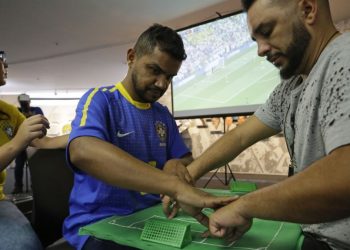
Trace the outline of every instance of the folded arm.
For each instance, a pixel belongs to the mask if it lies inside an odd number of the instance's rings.
[[[170,175],[156,168],[151,167],[147,164],[115,146],[98,138],[84,136],[73,139],[69,146],[70,159],[74,166],[94,177],[112,185],[132,190],[150,193],[163,194],[167,195],[186,204],[190,204],[196,207],[213,207],[228,202],[229,198],[208,196],[203,192],[192,187],[186,183],[182,182],[177,176]]]
[[[213,214],[210,220],[210,230],[213,235],[222,236],[229,232],[234,232],[233,239],[236,239],[248,230],[251,222],[252,218],[257,218],[273,220],[287,221],[306,224],[327,222],[336,220],[350,216],[350,173],[349,169],[350,155],[350,144],[336,149],[332,153],[321,159],[315,162],[305,170],[285,180],[274,185],[269,186],[243,196],[234,203],[224,207]]]
[[[254,217],[303,223],[315,223],[331,221],[350,216],[350,173],[349,169],[350,155],[350,144],[336,149],[329,155],[315,162],[305,170],[279,183],[257,191],[248,195],[242,199],[243,206],[247,208],[246,212],[248,217]],[[260,206],[253,206],[258,203]]]

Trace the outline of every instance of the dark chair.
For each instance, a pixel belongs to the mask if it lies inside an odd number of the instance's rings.
[[[33,197],[32,221],[33,227],[42,243],[44,247],[50,246],[46,249],[59,249],[63,250],[68,249],[75,249],[62,239],[62,225],[65,218],[69,213],[69,197],[71,189],[73,185],[73,173],[66,163],[65,154],[65,150],[57,149],[53,149],[51,150],[38,150],[29,160],[29,167],[31,178]]]

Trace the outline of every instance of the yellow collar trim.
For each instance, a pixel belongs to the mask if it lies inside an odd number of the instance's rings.
[[[142,109],[148,109],[152,106],[151,105],[150,103],[143,103],[133,100],[132,98],[127,91],[121,82],[118,82],[111,90],[110,88],[110,92],[113,92],[117,90],[133,105],[137,108]]]

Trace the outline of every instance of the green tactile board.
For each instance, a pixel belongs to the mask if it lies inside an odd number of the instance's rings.
[[[231,192],[250,192],[256,190],[256,184],[254,183],[242,181],[237,181],[231,180],[229,184]]]
[[[201,233],[207,230],[193,218],[181,212],[173,220],[189,223],[191,226],[191,232],[192,242],[182,248],[185,250],[225,250],[223,249],[246,250],[262,249],[267,250],[299,250],[303,240],[299,224],[255,219],[251,228],[242,238],[235,242],[229,242],[222,239],[212,238],[202,238]],[[149,208],[127,216],[113,216],[87,226],[80,228],[79,235],[92,235],[98,238],[117,242],[120,244],[147,250],[174,250],[179,248],[171,246],[143,240],[140,239],[145,224],[151,219],[156,218],[166,219],[163,214],[161,204]],[[216,195],[236,195],[228,190],[212,190],[207,190]],[[205,209],[205,214],[209,214],[213,211],[210,209]]]
[[[191,224],[176,220],[171,220],[159,218],[153,218],[146,221],[144,228],[141,235],[141,239],[144,240],[153,242],[181,248],[188,244],[192,241],[191,232],[190,230]]]

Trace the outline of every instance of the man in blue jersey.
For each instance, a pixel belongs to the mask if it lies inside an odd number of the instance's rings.
[[[172,116],[166,108],[156,102],[165,92],[186,57],[182,40],[178,34],[170,28],[155,24],[142,33],[133,48],[128,50],[127,55],[128,71],[126,77],[120,82],[112,86],[92,89],[83,96],[78,104],[76,117],[73,122],[67,152],[68,161],[74,171],[75,179],[70,199],[70,214],[66,219],[64,225],[64,236],[72,246],[78,249],[128,249],[128,247],[86,236],[78,236],[78,229],[83,226],[113,215],[127,215],[154,205],[160,202],[160,194],[164,194],[183,204],[183,209],[191,214],[203,224],[207,224],[207,218],[200,212],[200,208],[222,205],[232,200],[232,198],[216,198],[194,188],[178,177],[159,170],[167,166],[177,166],[182,167],[192,161],[191,154],[182,140]],[[187,209],[189,204],[197,208],[192,210]]]

